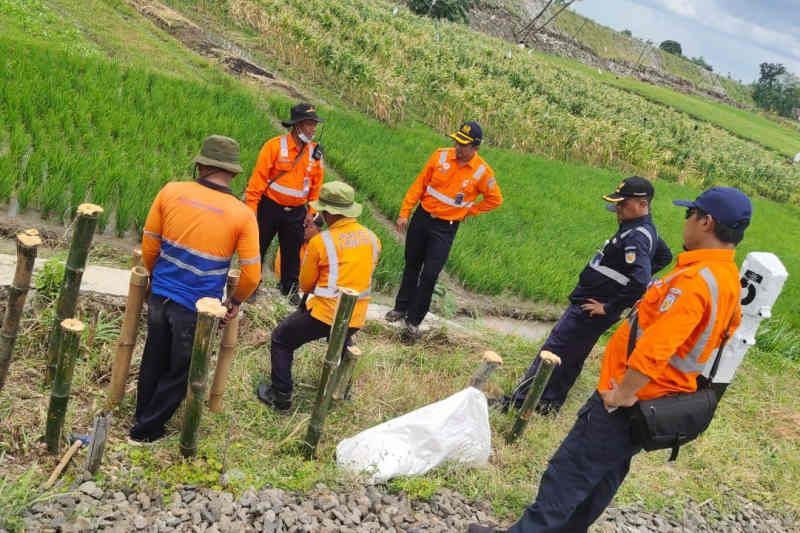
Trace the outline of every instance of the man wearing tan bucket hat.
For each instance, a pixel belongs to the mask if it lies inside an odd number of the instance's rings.
[[[354,200],[354,189],[341,181],[323,184],[318,200],[310,202],[311,207],[321,213],[328,228],[310,239],[299,277],[300,289],[311,296],[306,305],[282,321],[272,333],[271,350],[271,384],[262,382],[256,391],[259,400],[279,411],[290,410],[293,385],[291,371],[294,351],[305,343],[329,336],[336,309],[339,287],[346,287],[361,292],[349,325],[348,339],[364,325],[371,290],[372,276],[377,264],[382,244],[374,233],[356,221],[363,207]]]
[[[229,298],[226,321],[236,315],[240,303],[254,291],[260,279],[260,259],[258,245],[258,231],[254,214],[231,192],[230,183],[241,170],[238,143],[229,137],[214,135],[205,138],[201,151],[194,159],[197,176],[195,181],[169,183],[162,188],[153,202],[144,227],[142,246],[143,265],[151,272],[151,294],[148,301],[148,332],[139,373],[135,424],[130,431],[131,440],[148,443],[161,438],[165,431],[164,426],[186,394],[188,373],[195,326],[197,300],[204,297],[222,298],[228,272],[234,253],[238,253],[241,276],[236,292]]]

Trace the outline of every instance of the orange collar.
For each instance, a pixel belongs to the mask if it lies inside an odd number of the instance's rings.
[[[735,253],[735,249],[699,249],[679,253],[676,265],[678,267],[687,266],[702,261],[727,262],[734,262]]]
[[[344,218],[339,220],[338,220],[330,226],[329,227],[328,229],[341,228],[342,228],[353,223],[357,223],[355,218]]]

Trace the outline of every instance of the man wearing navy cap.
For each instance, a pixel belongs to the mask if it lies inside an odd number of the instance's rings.
[[[569,297],[570,305],[554,327],[541,349],[556,353],[563,362],[555,368],[536,410],[541,414],[555,414],[560,409],[583,367],[584,362],[601,335],[618,320],[623,310],[632,306],[644,292],[653,274],[672,262],[672,254],[664,241],[659,237],[650,215],[650,207],[654,192],[652,184],[645,178],[634,176],[623,179],[615,191],[602,197],[607,201],[609,210],[616,213],[619,226],[617,231],[581,272],[577,285]],[[505,410],[513,406],[519,408],[527,395],[531,382],[540,363],[538,355],[530,366],[525,376],[511,396],[501,399]]]
[[[540,482],[536,499],[508,531],[512,533],[585,532],[609,504],[628,473],[632,459],[643,447],[632,431],[631,407],[639,401],[653,400],[675,394],[691,394],[697,391],[699,379],[705,369],[712,366],[722,343],[736,331],[741,319],[739,271],[735,262],[735,250],[750,222],[752,210],[749,198],[736,188],[714,187],[692,201],[674,201],[675,205],[687,207],[683,236],[685,251],[678,256],[675,269],[649,287],[631,315],[617,328],[606,346],[597,389],[579,411],[574,426],[550,460]],[[467,533],[491,533],[499,530],[472,523]]]
[[[397,221],[399,231],[407,231],[405,247],[405,266],[394,308],[386,314],[386,320],[392,322],[404,319],[406,324],[403,337],[406,342],[413,342],[420,337],[419,325],[427,314],[437,279],[446,262],[459,225],[468,217],[486,213],[500,206],[503,200],[492,169],[477,153],[483,138],[482,128],[474,121],[462,123],[459,130],[448,136],[454,140],[454,147],[435,151],[404,197]],[[419,202],[419,207],[410,215]]]

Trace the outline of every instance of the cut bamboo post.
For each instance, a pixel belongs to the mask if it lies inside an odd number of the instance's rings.
[[[488,350],[484,352],[481,365],[471,380],[470,385],[471,386],[480,390],[484,387],[491,375],[497,367],[503,364],[503,360],[496,352]]]
[[[197,319],[188,378],[187,391],[184,410],[184,416],[180,439],[180,451],[185,458],[195,455],[197,451],[197,437],[207,386],[207,376],[210,356],[218,328],[219,320],[225,316],[226,309],[217,298],[202,298],[196,302]]]
[[[143,266],[135,266],[131,270],[129,289],[123,321],[112,369],[111,381],[108,391],[106,410],[110,411],[114,409],[123,398],[129,373],[132,353],[135,346],[138,333],[140,317],[148,282],[148,272]]]
[[[237,342],[239,326],[239,317],[238,315],[230,320],[225,326],[221,335],[220,348],[209,398],[209,409],[213,412],[221,412],[223,409],[223,399]],[[238,285],[240,274],[240,270],[231,270],[228,274],[226,298],[230,298]]]
[[[63,320],[59,326],[62,331],[59,337],[59,345],[56,351],[56,357],[57,365],[54,374],[47,417],[45,441],[49,452],[56,455],[59,451],[65,416],[70,393],[72,377],[75,363],[79,353],[80,339],[84,326],[80,320],[69,318]]]
[[[102,460],[103,453],[111,423],[112,416],[110,412],[107,413],[101,412],[94,418],[94,426],[87,454],[85,468],[90,474],[94,475],[98,469]]]
[[[339,363],[347,336],[350,321],[354,308],[359,296],[359,292],[348,288],[339,288],[340,294],[329,338],[328,347],[326,354],[316,398],[305,439],[305,451],[308,457],[316,456],[316,450],[323,431],[324,421],[328,411],[331,399],[331,388],[329,382]]]
[[[47,356],[46,385],[51,384],[58,363],[56,358],[61,332],[60,324],[64,319],[73,317],[75,314],[80,286],[86,263],[90,246],[100,214],[104,211],[99,205],[85,203],[78,207],[73,237],[65,267],[65,271],[56,306],[56,312],[49,338]]]
[[[555,354],[546,350],[544,350],[539,353],[540,364],[533,378],[533,382],[525,399],[521,407],[514,425],[507,439],[510,444],[516,441],[523,433],[533,413],[535,407],[538,403],[550,378],[554,368],[561,363],[561,359]]]
[[[344,400],[349,396],[354,370],[358,360],[362,356],[362,352],[357,346],[346,346],[340,364],[334,376],[334,383],[332,387],[332,394],[331,398],[334,400]]]
[[[142,255],[142,251],[139,247],[132,250],[131,263],[131,268],[140,267],[138,266],[143,266]]]
[[[13,354],[14,347],[29,288],[38,248],[42,242],[37,229],[29,229],[17,234],[17,260],[14,278],[8,290],[8,302],[0,335],[0,392],[3,389]]]

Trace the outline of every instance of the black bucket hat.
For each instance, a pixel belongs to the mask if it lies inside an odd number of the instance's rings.
[[[290,128],[299,122],[306,120],[312,120],[319,123],[324,121],[316,113],[316,108],[312,105],[308,103],[299,103],[291,108],[291,113],[290,120],[282,121],[281,124],[286,128]]]

